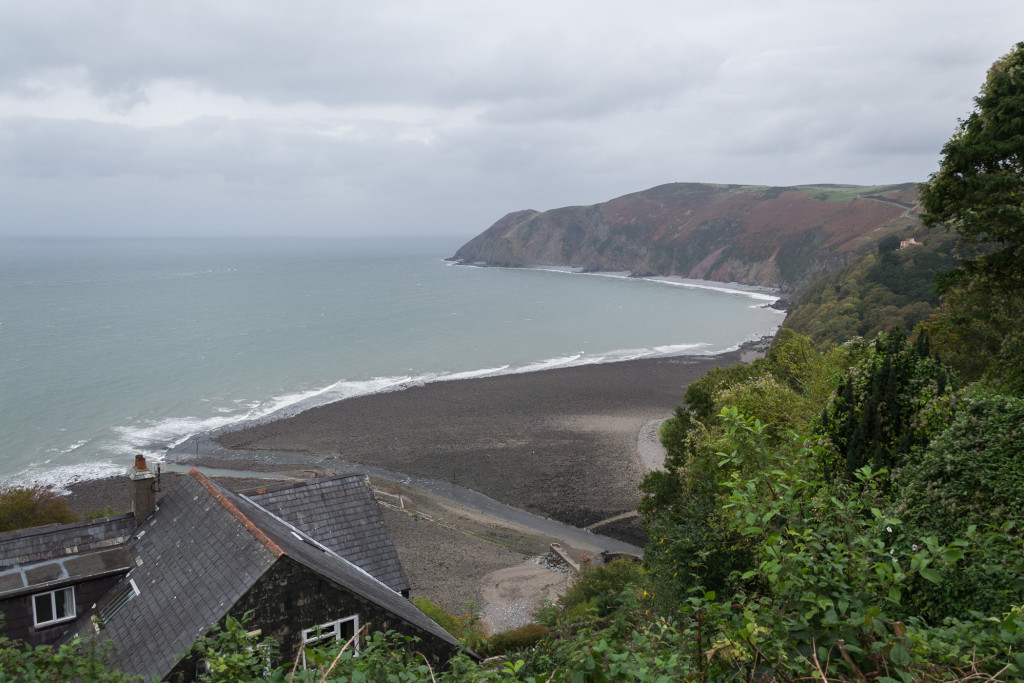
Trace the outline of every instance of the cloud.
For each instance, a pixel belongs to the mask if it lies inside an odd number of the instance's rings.
[[[3,232],[60,231],[93,231],[289,232],[299,218],[305,233],[444,231],[474,234],[510,210],[595,202],[664,182],[681,180],[782,185],[804,182],[871,183],[922,180],[935,168],[940,148],[970,107],[988,66],[1016,42],[1024,6],[1014,0],[880,2],[874,0],[689,3],[643,0],[627,7],[613,2],[381,2],[356,4],[309,0],[289,5],[237,0],[153,4],[106,0],[71,3],[43,0],[0,7],[0,198],[11,208]],[[59,194],[59,205],[41,205]]]

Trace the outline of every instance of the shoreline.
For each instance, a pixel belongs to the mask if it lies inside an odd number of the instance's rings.
[[[186,473],[190,463],[208,469],[223,469],[217,476],[233,477],[228,471],[271,473],[303,467],[316,469],[317,454],[294,452],[284,449],[276,453],[264,448],[247,449],[236,444],[224,445],[221,440],[233,441],[231,435],[244,432],[276,423],[290,421],[307,413],[354,401],[401,395],[405,392],[445,384],[459,385],[484,380],[501,381],[505,378],[541,376],[545,373],[566,371],[571,372],[589,368],[608,368],[638,364],[665,362],[706,367],[681,386],[677,402],[681,402],[686,385],[714,366],[731,364],[737,362],[748,363],[763,356],[775,335],[766,335],[757,339],[746,341],[728,350],[713,354],[688,353],[659,355],[507,372],[503,373],[442,376],[432,380],[411,382],[407,385],[396,385],[380,391],[337,399],[291,412],[287,409],[300,404],[294,404],[267,414],[214,428],[184,437],[164,449],[163,457],[154,458],[152,453],[146,454],[152,464],[159,463],[165,465],[164,474]],[[63,486],[72,494],[84,485],[118,479],[118,473],[76,479]],[[659,419],[671,416],[670,411]],[[334,460],[343,460],[335,455]]]
[[[707,351],[705,343],[684,344],[650,348],[622,349],[588,354],[582,351],[567,357],[557,357],[531,362],[521,366],[505,366],[462,371],[429,373],[417,376],[376,377],[365,380],[342,380],[320,388],[271,398],[263,402],[273,404],[264,412],[251,417],[239,416],[217,426],[171,437],[151,437],[151,441],[140,441],[128,445],[133,453],[143,453],[150,462],[185,462],[199,458],[224,457],[230,460],[238,458],[227,453],[216,442],[222,435],[277,421],[289,419],[324,406],[371,396],[399,393],[425,386],[442,383],[469,381],[518,375],[530,375],[556,370],[678,358],[691,359],[695,363],[713,362],[717,358],[738,354],[741,362],[748,362],[769,345],[774,337],[773,333],[751,338],[716,352]],[[51,486],[59,492],[69,491],[72,486],[117,475],[121,464],[109,458],[96,461],[57,466],[50,470],[37,471],[30,477],[23,472],[10,476],[27,485],[34,483]],[[280,454],[286,461],[291,462],[287,454]]]
[[[668,356],[429,383],[394,391],[350,398],[318,406],[293,415],[216,433],[197,449],[203,458],[226,462],[313,464],[325,467],[366,468],[438,481],[476,491],[498,501],[581,528],[634,509],[641,498],[637,487],[644,473],[635,454],[639,430],[652,420],[671,416],[689,384],[712,367],[748,361],[762,352],[765,339],[739,350],[712,356]],[[184,464],[194,459],[188,446],[167,460]]]
[[[708,290],[747,295],[761,295],[752,297],[776,300],[783,298],[784,291],[781,287],[762,285],[750,285],[734,281],[727,282],[672,275],[638,274],[631,271],[619,271],[589,270],[582,266],[521,265],[497,264],[483,261],[471,262],[451,256],[442,260],[456,266],[483,268],[506,268],[543,271],[579,275],[589,275],[651,281]]]
[[[646,469],[639,454],[640,440],[653,421],[670,417],[689,384],[715,366],[750,360],[763,352],[766,340],[737,351],[711,356],[676,356],[570,367],[527,373],[448,381],[338,401],[285,418],[205,437],[195,458],[191,444],[168,459],[181,467],[219,468],[218,482],[238,492],[275,484],[262,477],[273,473],[296,480],[374,468],[388,469],[397,479],[370,477],[379,489],[402,496],[441,524],[382,505],[388,527],[414,588],[413,595],[427,597],[458,613],[469,602],[504,614],[512,600],[491,594],[499,581],[506,593],[520,591],[524,564],[545,551],[555,532],[525,527],[458,498],[460,486],[518,509],[580,528],[634,511],[640,498],[637,486]],[[69,502],[78,513],[106,506],[128,509],[128,486],[118,477],[71,484]],[[639,519],[634,516],[601,526],[598,532],[641,547],[645,542]],[[530,576],[550,589],[551,574],[538,565]],[[186,474],[164,471],[164,489]],[[431,491],[418,477],[426,477],[445,490]]]
[[[431,373],[409,377],[380,377],[364,381],[352,380],[353,383],[379,384],[379,388],[337,397],[331,397],[321,403],[318,398],[329,394],[332,385],[308,393],[312,395],[273,409],[263,415],[238,421],[183,437],[173,444],[164,448],[166,457],[192,452],[197,441],[217,442],[223,435],[270,423],[290,419],[309,411],[343,402],[402,392],[435,384],[481,380],[587,367],[688,357],[696,362],[713,361],[717,358],[738,354],[738,361],[746,363],[763,354],[774,338],[774,333],[744,341],[717,352],[700,352],[703,343],[682,344],[664,347],[639,349],[624,349],[599,352],[581,361],[583,351],[573,357],[552,358],[531,362],[522,366],[504,366],[446,373]],[[338,384],[347,383],[343,379]]]

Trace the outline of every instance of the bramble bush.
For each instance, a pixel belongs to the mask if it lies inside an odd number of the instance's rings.
[[[32,646],[0,635],[0,681],[11,681],[19,683],[54,683],[76,680],[104,683],[139,683],[143,679],[112,670],[108,663],[108,647],[79,639],[57,646]]]

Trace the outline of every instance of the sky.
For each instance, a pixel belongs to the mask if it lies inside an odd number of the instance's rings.
[[[1024,3],[1019,0],[634,0],[630,2],[502,0],[397,1],[131,0],[0,0],[0,235],[439,235],[471,237],[511,211],[591,204],[672,181],[783,185],[818,183],[880,184],[926,180],[937,168],[942,146],[972,107],[988,66],[1024,38]]]

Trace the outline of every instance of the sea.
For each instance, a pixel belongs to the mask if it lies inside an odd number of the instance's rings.
[[[122,473],[134,452],[158,461],[189,436],[257,419],[289,415],[319,404],[431,382],[659,356],[719,353],[777,331],[783,313],[767,307],[775,298],[771,293],[706,282],[631,278],[625,273],[584,274],[568,268],[516,269],[456,265],[446,260],[464,241],[454,237],[371,239],[337,238],[4,238],[0,238],[0,481],[17,486],[40,482],[61,489],[74,482]]]

